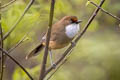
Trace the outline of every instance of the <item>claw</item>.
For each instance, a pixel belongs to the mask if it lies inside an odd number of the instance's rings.
[[[56,67],[56,64],[54,62],[52,65],[53,69],[57,68]]]
[[[75,42],[71,42],[71,44],[73,47],[77,45],[76,44]]]

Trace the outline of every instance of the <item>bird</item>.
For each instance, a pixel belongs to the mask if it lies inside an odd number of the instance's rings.
[[[83,22],[81,21],[83,20],[77,20],[79,19],[75,16],[64,16],[63,18],[58,21],[54,24],[52,26],[50,39],[49,44],[49,50],[51,62],[52,65],[53,63],[52,58],[52,54],[51,50],[60,49],[65,47],[71,43],[74,38],[78,33],[80,31],[80,27],[79,23]],[[46,45],[46,39],[47,31],[46,33],[42,38],[40,42],[34,49],[30,51],[28,55],[27,54],[26,59],[28,59],[34,56],[42,51]]]

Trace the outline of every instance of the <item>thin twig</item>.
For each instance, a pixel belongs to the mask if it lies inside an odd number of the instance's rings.
[[[99,8],[100,8],[101,11],[105,13],[114,18],[120,21],[120,18],[116,16],[102,8],[97,5],[97,4],[90,0],[88,0],[90,3]]]
[[[25,34],[21,40],[14,46],[8,50],[9,55],[13,50],[14,50],[21,44],[22,44],[27,36],[28,32],[27,34]],[[5,54],[4,62],[5,62],[7,58]]]
[[[76,43],[79,41],[88,28],[91,23],[94,19],[98,13],[100,8],[97,8],[96,9],[92,15],[89,19],[84,28],[82,31],[74,41]],[[69,52],[69,50],[70,52],[73,47],[74,49],[74,46],[70,45],[68,48],[63,54],[55,63],[57,65],[64,59]],[[49,72],[53,70],[54,69],[51,65],[51,67],[49,67],[44,76],[46,76]],[[101,7],[103,4],[105,0],[101,0],[100,5],[99,3],[99,7]]]
[[[46,40],[45,52],[44,53],[43,60],[41,68],[41,70],[40,73],[41,71],[40,75],[39,80],[43,80],[44,79],[44,75],[46,70],[46,66],[48,53],[49,39],[50,41],[51,32],[53,19],[54,11],[55,0],[51,0],[50,14],[49,19],[49,23],[48,27],[49,25],[48,30]]]
[[[12,52],[14,50],[21,44],[22,44],[25,39],[29,33],[31,31],[27,32],[19,42],[14,46],[8,50],[8,53]],[[5,57],[3,63],[4,63],[7,57]],[[5,54],[5,56],[6,56],[6,55]]]
[[[33,80],[32,76],[28,73],[26,69],[15,59],[11,56],[9,55],[7,51],[1,48],[0,47],[1,52],[2,50],[4,54],[5,52],[5,56],[6,55],[16,63],[27,75],[31,80]]]
[[[12,51],[18,47],[22,42],[23,44],[23,42],[27,36],[28,34],[27,32],[20,41],[14,46],[8,50],[8,53],[12,52]]]
[[[0,7],[0,9],[4,8],[10,5],[16,1],[17,0],[13,0]]]
[[[5,40],[13,31],[16,27],[17,25],[22,19],[26,13],[32,5],[34,1],[35,0],[30,0],[30,1],[26,7],[24,11],[20,17],[12,27],[3,37],[3,40]]]
[[[46,80],[49,80],[59,69],[64,63],[65,65],[65,63],[68,59],[67,58],[65,59],[64,60],[55,70]]]
[[[4,54],[2,50],[1,52],[1,71],[0,80],[4,79],[3,78],[4,70]],[[0,23],[0,34],[1,36],[0,35],[1,39],[0,43],[2,43],[0,45],[2,49],[4,45],[3,40],[3,31],[1,25],[1,21]],[[0,21],[1,19],[1,13],[0,15]]]

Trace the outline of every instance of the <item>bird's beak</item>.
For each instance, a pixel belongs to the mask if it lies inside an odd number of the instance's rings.
[[[76,23],[78,24],[82,22],[82,20],[78,20]]]

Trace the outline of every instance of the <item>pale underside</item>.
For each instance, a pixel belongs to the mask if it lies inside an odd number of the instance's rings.
[[[80,29],[80,28],[79,24],[77,24],[73,23],[75,24],[71,24],[67,26],[66,27],[66,32],[65,32],[68,37],[71,38],[75,37],[77,35],[75,34],[79,34],[78,33]]]

